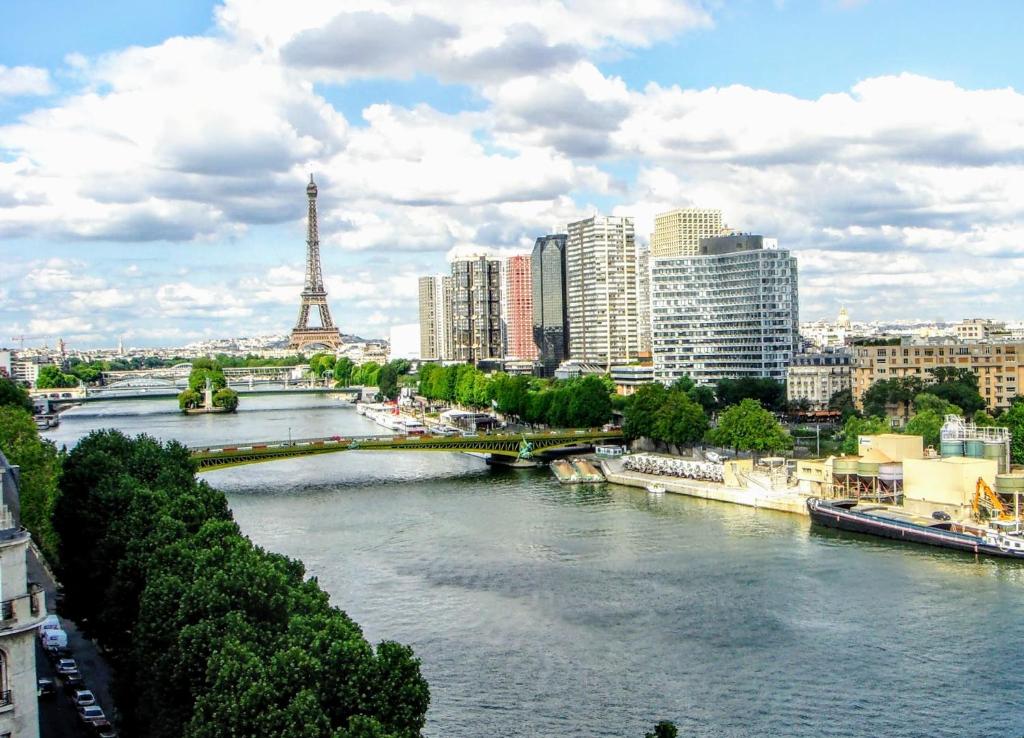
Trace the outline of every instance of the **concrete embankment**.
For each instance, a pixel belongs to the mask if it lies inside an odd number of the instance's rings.
[[[806,496],[795,492],[772,492],[750,488],[731,487],[722,484],[670,477],[623,470],[620,462],[608,461],[601,461],[602,470],[608,482],[628,486],[646,488],[653,482],[663,486],[667,492],[718,501],[802,515],[807,515]]]

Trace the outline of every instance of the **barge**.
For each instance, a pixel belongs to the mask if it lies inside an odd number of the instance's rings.
[[[1024,537],[1017,524],[992,520],[983,525],[952,521],[947,514],[939,513],[931,518],[914,515],[894,507],[872,504],[860,505],[857,500],[827,500],[812,496],[807,501],[807,509],[813,522],[826,527],[887,538],[898,541],[915,543],[953,549],[981,555],[1024,560]]]

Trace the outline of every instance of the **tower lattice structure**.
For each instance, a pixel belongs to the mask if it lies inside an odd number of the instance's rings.
[[[320,257],[316,201],[318,191],[312,175],[306,189],[308,202],[306,275],[304,288],[301,294],[300,310],[297,322],[291,333],[289,348],[300,349],[315,345],[321,345],[327,348],[336,348],[342,345],[341,335],[331,317],[327,301],[327,294],[323,280]],[[321,325],[311,327],[308,323],[311,308],[318,310]]]

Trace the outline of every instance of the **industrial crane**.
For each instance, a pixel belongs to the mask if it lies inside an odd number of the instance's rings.
[[[979,520],[987,519],[1010,520],[1014,519],[1014,515],[1006,506],[1000,498],[992,489],[983,478],[979,477],[976,484],[976,490],[971,501],[974,517]]]
[[[24,351],[24,345],[26,340],[45,340],[49,337],[45,336],[34,336],[18,335],[11,338],[12,341],[18,341],[20,344],[20,349]]]

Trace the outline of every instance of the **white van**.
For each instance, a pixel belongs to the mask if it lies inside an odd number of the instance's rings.
[[[46,617],[38,627],[38,634],[41,640],[43,639],[47,631],[56,630],[62,630],[61,624],[57,615],[51,614]]]
[[[61,629],[49,629],[44,632],[41,640],[44,648],[56,648],[60,649],[67,648],[68,642],[67,633]]]

